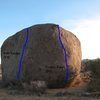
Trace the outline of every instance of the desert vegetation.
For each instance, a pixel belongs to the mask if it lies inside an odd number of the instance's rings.
[[[97,59],[93,60],[87,60],[84,64],[84,60],[82,63],[82,69],[81,73],[85,75],[85,78],[84,78],[81,76],[85,82],[86,84],[86,82],[90,85],[88,85],[86,90],[84,89],[82,81],[80,86],[79,86],[68,88],[51,89],[50,89],[46,87],[46,83],[43,81],[36,81],[29,83],[22,83],[17,81],[14,83],[15,82],[10,82],[3,84],[5,83],[0,82],[0,100],[40,100],[38,99],[43,100],[73,100],[99,100],[100,98],[99,88],[99,84],[98,79],[99,81],[99,75],[98,70],[94,69],[97,68],[98,68],[100,60],[100,59]],[[86,80],[86,78],[89,78],[91,81],[90,82],[89,84]],[[92,77],[93,79],[91,80]],[[92,81],[93,80],[94,80],[94,82]],[[92,67],[94,68],[91,68]]]
[[[82,62],[82,73],[86,74],[87,73],[88,73],[87,78],[88,76],[90,81],[88,86],[87,88],[87,91],[92,92],[99,92],[100,90],[100,60],[98,57],[97,59],[91,60],[87,60]]]

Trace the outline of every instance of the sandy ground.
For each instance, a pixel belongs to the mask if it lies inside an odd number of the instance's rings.
[[[43,94],[39,93],[35,94],[35,93],[31,91],[32,92],[25,90],[20,90],[14,89],[10,87],[4,88],[0,88],[0,100],[100,100],[100,94],[98,95],[89,95],[88,93],[84,92],[84,85],[81,86],[76,89],[76,87],[73,87],[68,89],[64,88],[66,89],[47,89],[45,93]]]
[[[10,87],[4,88],[0,88],[0,100],[100,100],[100,95],[89,95],[89,94],[85,92],[85,89],[86,85],[84,81],[82,84],[77,87],[73,87],[68,89],[64,88],[65,89],[47,89],[45,93],[43,94],[38,93],[36,94],[31,91],[32,92],[25,90],[20,90],[14,89]],[[0,77],[2,76],[0,71]]]
[[[38,95],[30,93],[24,93],[26,92],[22,93],[20,90],[19,92],[15,90],[4,89],[0,89],[0,100],[100,100],[100,97],[92,96],[83,96],[79,93],[78,92],[76,93],[68,93],[68,92],[64,94],[63,95],[64,92],[62,91],[67,91],[62,89],[61,90],[55,89],[47,90],[47,93],[45,94],[40,94],[42,95],[38,94]]]

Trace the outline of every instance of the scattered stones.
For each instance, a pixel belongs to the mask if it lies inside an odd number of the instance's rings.
[[[47,86],[45,82],[46,81],[33,81],[29,84],[27,83],[23,83],[23,87],[25,90],[32,91],[36,93],[45,93],[47,88]]]

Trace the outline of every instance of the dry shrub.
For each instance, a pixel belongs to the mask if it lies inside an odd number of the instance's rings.
[[[88,86],[87,91],[92,92],[100,91],[100,59],[98,58],[99,59],[92,60],[88,60],[85,64],[84,71],[87,72],[85,71],[90,71],[91,73],[91,80]]]
[[[45,93],[47,88],[45,81],[31,81],[30,84],[24,83],[23,84],[23,88],[28,91],[31,91],[35,93]]]

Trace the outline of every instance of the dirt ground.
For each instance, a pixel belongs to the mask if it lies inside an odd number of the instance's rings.
[[[85,88],[83,87],[85,87],[85,83],[81,85],[77,88],[75,87],[74,87],[67,89],[66,88],[62,89],[47,89],[45,93],[41,94],[42,93],[36,93],[35,95],[35,93],[31,91],[31,92],[26,90],[22,90],[14,89],[10,87],[4,88],[0,88],[0,100],[100,100],[100,93],[99,95],[95,94],[90,94],[85,92]]]
[[[79,92],[75,93],[75,90],[73,93],[69,92],[65,91],[67,90],[61,89],[53,89],[47,90],[47,93],[43,94],[35,94],[29,93],[25,92],[27,93],[24,92],[24,93],[20,91],[14,90],[4,89],[0,89],[0,100],[100,100],[100,97],[96,96],[83,95]]]
[[[78,86],[70,88],[58,89],[47,89],[46,92],[41,94],[42,93],[36,93],[36,94],[31,91],[32,92],[25,90],[21,90],[20,88],[20,90],[9,87],[3,88],[1,86],[0,91],[0,100],[100,100],[100,93],[98,94],[99,93],[90,94],[86,92],[85,91],[86,85],[88,85],[84,82],[83,82]],[[2,77],[1,72],[0,73],[0,77]]]

